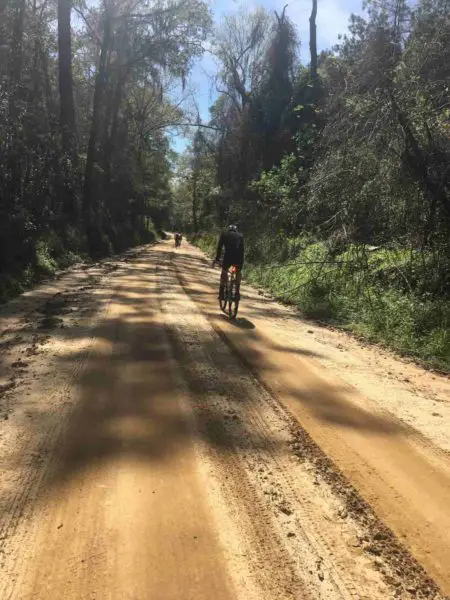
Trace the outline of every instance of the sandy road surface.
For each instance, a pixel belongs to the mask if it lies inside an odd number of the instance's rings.
[[[0,311],[0,599],[212,599],[216,600],[442,598],[450,592],[450,497],[448,383],[443,377],[428,381],[419,371],[385,355],[384,371],[373,351],[354,347],[353,342],[300,321],[289,311],[245,289],[240,318],[234,325],[218,314],[212,286],[219,274],[212,275],[199,251],[186,245],[175,253],[170,241],[89,267],[76,267],[57,280],[14,301]],[[405,384],[395,378],[396,395],[379,394],[396,372],[407,373]],[[347,343],[344,369],[339,345]]]

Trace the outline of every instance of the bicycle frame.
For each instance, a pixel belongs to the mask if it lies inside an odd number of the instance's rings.
[[[220,308],[224,312],[228,314],[231,319],[235,318],[238,312],[239,300],[236,296],[236,278],[238,271],[238,266],[232,265],[227,272],[227,280],[224,291],[224,295],[223,299],[219,299]]]

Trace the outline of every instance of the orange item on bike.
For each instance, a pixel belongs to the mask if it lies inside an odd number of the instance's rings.
[[[234,266],[234,265],[230,267],[229,270],[230,273],[236,273],[238,269],[237,270],[237,266]]]

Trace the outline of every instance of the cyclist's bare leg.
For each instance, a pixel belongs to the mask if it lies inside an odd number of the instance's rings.
[[[227,284],[228,278],[228,268],[223,266],[222,266],[220,282],[219,293],[219,299],[223,299],[225,295],[225,289]]]
[[[236,276],[236,301],[240,302],[239,301],[240,299],[240,288],[242,276],[241,269],[237,269]]]

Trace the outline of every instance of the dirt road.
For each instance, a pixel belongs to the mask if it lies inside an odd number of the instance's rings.
[[[15,300],[0,311],[0,599],[74,599],[150,600],[196,599],[231,600],[443,598],[450,593],[450,386],[447,378],[427,373],[376,349],[367,349],[343,335],[301,321],[294,312],[272,302],[245,286],[239,318],[234,324],[219,314],[215,296],[218,274],[211,271],[199,250],[186,245],[176,252],[170,240],[90,267],[76,266],[55,281]]]

